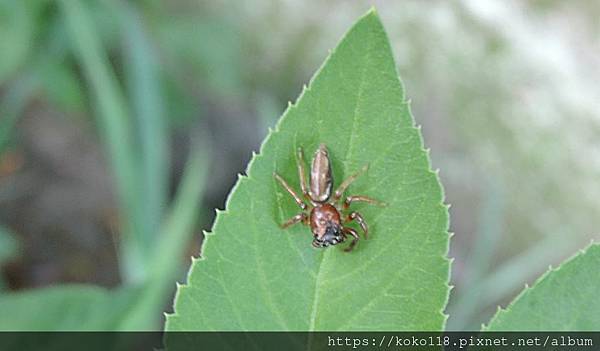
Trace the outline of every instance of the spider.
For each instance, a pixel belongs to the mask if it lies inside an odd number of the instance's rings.
[[[385,204],[366,196],[348,196],[342,201],[342,196],[351,183],[369,168],[367,164],[360,170],[343,181],[332,196],[333,181],[329,156],[325,144],[321,144],[315,153],[310,171],[310,188],[307,187],[304,156],[302,148],[298,148],[298,161],[297,165],[302,193],[308,204],[299,196],[281,176],[274,172],[274,176],[294,199],[303,211],[280,225],[283,229],[301,222],[305,225],[310,225],[314,238],[311,246],[318,248],[336,245],[345,241],[349,234],[354,239],[344,251],[348,252],[352,251],[359,240],[359,234],[352,228],[343,225],[347,222],[356,221],[364,233],[365,240],[368,235],[368,226],[361,214],[355,211],[350,212],[346,217],[342,216],[342,210],[347,210],[353,202],[364,202],[376,205],[385,206]]]

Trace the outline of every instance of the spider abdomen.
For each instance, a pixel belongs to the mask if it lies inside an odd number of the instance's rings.
[[[332,178],[330,161],[327,149],[324,144],[321,144],[319,148],[316,152],[313,161],[310,174],[310,190],[309,195],[312,200],[316,202],[325,202],[330,198],[333,182]]]

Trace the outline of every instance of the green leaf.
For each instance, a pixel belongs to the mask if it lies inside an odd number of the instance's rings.
[[[140,192],[137,160],[132,140],[131,121],[127,105],[114,72],[110,67],[107,55],[103,49],[99,35],[91,19],[90,11],[83,2],[62,0],[60,3],[72,42],[73,48],[88,80],[97,112],[100,135],[106,147],[115,177],[120,208],[124,222],[123,239],[120,246],[123,276],[128,283],[138,283],[144,279],[146,275],[144,260],[149,257],[148,253],[144,254],[143,250],[146,246],[143,228],[143,214],[138,211],[139,205],[138,196]]]
[[[161,91],[160,67],[158,60],[158,55],[153,48],[141,18],[135,6],[126,3],[114,2],[114,12],[120,14],[120,21],[126,38],[123,45],[125,62],[124,69],[127,80],[127,86],[130,98],[132,102],[138,134],[140,153],[140,180],[142,184],[138,208],[141,218],[140,225],[146,237],[146,251],[152,250],[166,208],[169,180],[169,157],[168,153],[169,133]]]
[[[484,330],[491,331],[600,331],[600,301],[598,294],[600,286],[600,244],[593,244],[555,269],[551,269],[539,279],[531,288],[527,288],[504,310],[500,309]]]
[[[116,330],[120,320],[127,316],[128,308],[138,293],[132,289],[122,289],[110,291],[97,287],[82,285],[63,286],[47,288],[17,293],[0,294],[0,330],[42,331],[91,330]]]
[[[247,176],[241,176],[230,195],[225,212],[219,212],[211,234],[206,236],[201,259],[194,259],[187,284],[178,288],[174,314],[168,316],[166,329],[170,331],[185,330],[442,330],[446,319],[442,312],[448,297],[449,261],[446,257],[449,242],[447,208],[443,203],[443,192],[436,173],[432,172],[419,130],[415,125],[398,78],[389,42],[379,19],[373,10],[356,23],[330,56],[294,106],[290,106],[248,167]],[[341,245],[324,249],[312,249],[310,229],[298,225],[283,231],[278,225],[300,210],[271,175],[276,170],[298,190],[295,151],[301,145],[310,155],[320,143],[326,143],[331,154],[336,184],[368,163],[371,169],[350,187],[349,193],[371,196],[387,203],[387,207],[352,205],[368,220],[371,235],[368,240],[361,240],[353,252],[345,253]]]

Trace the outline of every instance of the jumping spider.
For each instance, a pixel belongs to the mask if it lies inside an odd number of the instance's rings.
[[[333,181],[331,171],[331,164],[326,146],[321,144],[315,153],[310,172],[310,190],[307,186],[305,175],[305,164],[302,147],[298,149],[298,161],[297,165],[303,197],[308,200],[308,204],[303,201],[283,178],[276,173],[272,174],[290,194],[303,211],[283,223],[280,227],[285,228],[301,222],[305,225],[310,225],[314,238],[312,245],[316,248],[336,245],[345,241],[349,233],[354,239],[344,251],[348,252],[352,251],[359,239],[357,232],[352,228],[344,226],[345,223],[355,220],[360,226],[366,239],[368,235],[368,229],[367,224],[360,213],[352,211],[345,217],[341,215],[343,210],[347,210],[353,202],[364,202],[377,205],[386,205],[376,200],[365,196],[347,196],[344,200],[340,201],[345,191],[356,178],[367,170],[368,166],[364,166],[361,170],[347,178],[331,196]]]

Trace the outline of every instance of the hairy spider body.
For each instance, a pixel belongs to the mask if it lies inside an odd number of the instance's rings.
[[[345,251],[352,251],[359,239],[357,232],[353,228],[344,226],[346,222],[355,221],[360,225],[366,239],[368,235],[368,227],[360,213],[354,211],[346,216],[342,216],[342,211],[348,209],[351,203],[360,201],[378,205],[384,205],[383,203],[365,196],[348,196],[341,202],[342,196],[351,183],[361,174],[367,170],[367,165],[359,171],[342,182],[336,191],[332,195],[333,179],[331,169],[331,163],[326,146],[322,143],[315,153],[310,171],[310,181],[307,186],[304,158],[302,149],[298,148],[298,170],[303,197],[310,203],[305,203],[301,197],[293,190],[285,180],[274,172],[274,176],[295,200],[303,211],[282,224],[283,229],[300,222],[310,226],[314,238],[312,244],[316,248],[332,246],[344,242],[349,234],[353,239]]]
[[[346,240],[342,230],[343,229],[339,211],[335,207],[330,204],[322,204],[324,205],[314,207],[310,213],[310,227],[315,239],[313,242],[313,247],[326,247],[330,245],[335,245]]]

